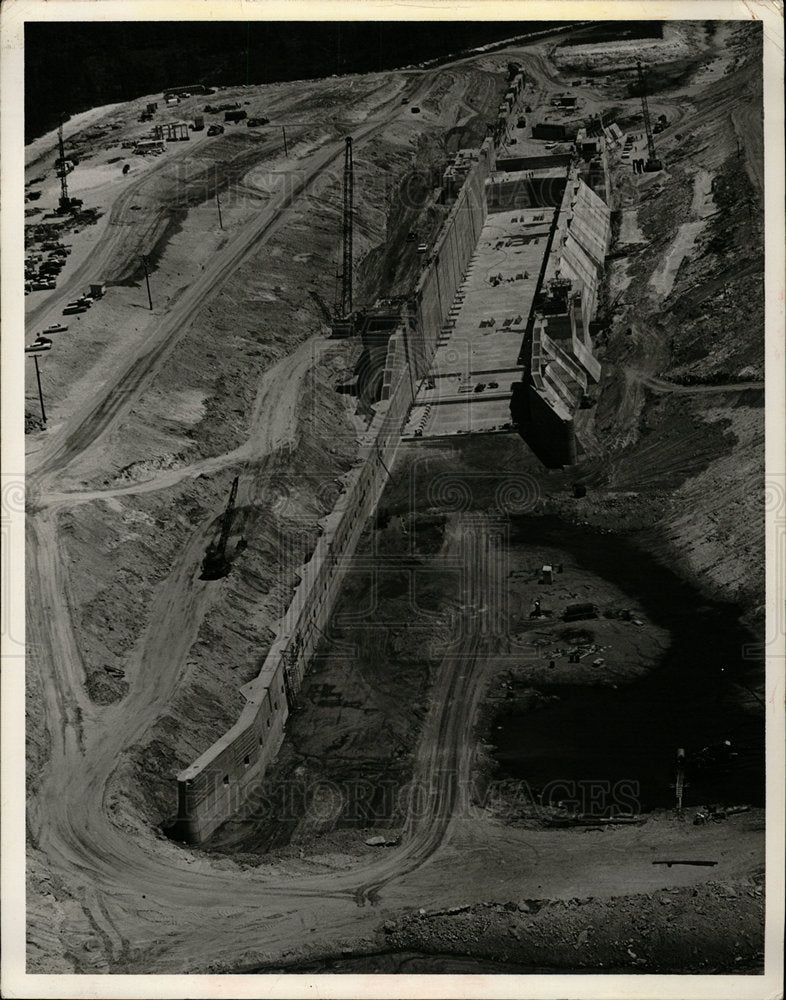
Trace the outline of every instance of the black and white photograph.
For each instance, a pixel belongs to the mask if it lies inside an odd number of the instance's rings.
[[[345,5],[12,1],[2,17],[3,619],[3,997],[751,997],[782,997],[785,486],[784,459],[783,6],[772,3]]]

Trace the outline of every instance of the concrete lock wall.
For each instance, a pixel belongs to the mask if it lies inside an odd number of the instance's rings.
[[[573,174],[568,178],[543,275],[543,286],[555,278],[569,279],[573,285],[569,316],[564,317],[570,334],[558,346],[544,331],[558,328],[558,317],[535,318],[530,364],[531,374],[523,409],[523,436],[532,449],[545,464],[553,468],[576,463],[577,447],[572,413],[589,381],[598,382],[601,372],[600,364],[591,353],[589,322],[594,317],[605,258],[610,240],[610,213],[607,205]],[[541,372],[541,363],[550,360],[545,372]]]
[[[441,329],[476,246],[487,213],[485,180],[496,164],[493,140],[486,139],[481,147],[478,160],[470,170],[436,242],[430,259],[415,289],[414,298],[415,321],[411,347],[416,378],[426,373],[433,357]]]
[[[241,690],[247,701],[236,724],[178,776],[178,835],[192,842],[201,842],[241,807],[254,808],[254,787],[260,787],[267,767],[275,759],[283,739],[284,725],[320,639],[329,631],[329,618],[361,533],[382,492],[400,439],[400,431],[413,400],[411,380],[405,366],[400,364],[387,402],[381,402],[365,443],[363,462],[344,477],[344,490],[331,514],[322,522],[323,532],[308,563],[299,569],[300,582],[259,675]]]
[[[323,532],[309,561],[298,570],[300,581],[258,676],[241,689],[247,701],[236,724],[178,776],[178,818],[174,828],[175,835],[191,842],[201,842],[241,808],[254,809],[254,791],[261,788],[267,767],[275,760],[283,738],[285,724],[319,640],[329,633],[329,619],[361,534],[380,497],[396,454],[401,432],[413,402],[414,380],[427,372],[435,354],[438,337],[478,239],[486,215],[485,180],[494,165],[494,144],[486,139],[437,240],[432,257],[387,351],[383,397],[361,448],[361,462],[343,478],[344,488],[333,511],[322,522]]]

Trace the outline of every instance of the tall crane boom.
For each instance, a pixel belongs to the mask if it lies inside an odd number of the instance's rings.
[[[233,518],[234,508],[238,487],[239,477],[235,477],[233,481],[226,509],[224,515],[221,534],[218,547],[219,557],[224,558]]]
[[[341,287],[336,289],[336,299],[334,311],[333,336],[346,336],[354,333],[353,306],[353,255],[354,185],[352,137],[345,137],[345,158],[343,179],[342,258]]]
[[[657,156],[649,113],[644,72],[641,62],[637,60],[637,68],[644,123],[647,138],[648,158],[645,168],[649,171],[653,171],[661,169],[662,165]]]
[[[346,137],[343,188],[343,252],[341,306],[340,315],[345,318],[351,314],[353,307],[353,207],[354,187],[352,137]]]
[[[220,536],[218,543],[209,546],[202,563],[202,579],[215,580],[227,575],[231,568],[231,564],[226,555],[226,548],[233,522],[234,508],[238,487],[239,477],[235,477],[232,484],[227,505],[224,512]]]

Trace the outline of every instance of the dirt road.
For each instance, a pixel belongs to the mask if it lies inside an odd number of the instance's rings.
[[[658,378],[635,369],[628,369],[625,376],[630,382],[640,384],[657,393],[700,394],[726,393],[754,389],[764,392],[764,381],[745,381],[717,384],[683,385]]]
[[[313,896],[337,901],[350,926],[357,922],[356,898],[377,898],[383,884],[416,867],[440,845],[456,799],[453,781],[440,778],[433,786],[426,815],[412,821],[407,846],[346,875],[329,872],[294,879],[289,872],[272,876],[221,870],[154,838],[152,831],[122,828],[111,821],[117,792],[111,780],[123,751],[140,741],[151,724],[165,709],[182,679],[186,657],[216,591],[198,578],[198,568],[215,521],[212,515],[199,524],[159,589],[152,615],[127,666],[128,694],[119,704],[99,708],[89,700],[69,600],[68,573],[57,538],[57,507],[104,497],[164,488],[184,476],[267,456],[292,438],[298,385],[320,345],[311,341],[267,373],[260,383],[249,440],[237,450],[187,469],[170,470],[149,481],[109,491],[70,493],[54,488],[73,460],[85,453],[127,411],[172,351],[202,304],[215,293],[244,256],[280,225],[290,205],[343,154],[343,143],[333,143],[306,158],[295,188],[279,191],[260,214],[237,232],[211,263],[199,285],[188,288],[168,313],[159,318],[142,351],[127,358],[31,459],[29,479],[37,510],[28,518],[29,636],[38,653],[33,667],[40,671],[46,729],[51,739],[49,764],[30,801],[29,828],[34,845],[46,859],[47,869],[67,875],[70,895],[80,900],[87,922],[103,943],[99,954],[85,961],[85,967],[118,970],[160,938],[162,926],[181,943],[150,964],[176,972],[203,966],[207,954],[235,962],[242,948],[297,942],[298,932],[292,921],[277,920],[272,935],[269,924],[283,897]],[[455,697],[460,678],[450,658],[442,666],[438,710],[429,728],[439,739],[424,741],[419,773],[426,779],[437,763],[452,767],[461,752],[467,767],[465,738],[473,700]],[[385,115],[355,130],[355,144],[360,144],[401,112],[399,98],[384,107]],[[226,940],[217,943],[215,913],[226,909],[240,919],[226,925]],[[45,937],[44,925],[51,919],[32,907],[29,933]],[[413,89],[414,100],[427,92],[434,75],[425,73]],[[101,240],[101,254],[113,253],[119,235]],[[129,189],[117,210],[135,196]],[[259,906],[261,887],[267,904]]]
[[[61,950],[50,959],[64,971],[178,973],[244,969],[296,952],[340,947],[342,940],[365,940],[388,914],[467,891],[477,896],[505,890],[506,873],[489,864],[488,843],[515,842],[517,887],[538,879],[574,894],[596,876],[586,856],[606,865],[610,893],[615,879],[630,888],[691,878],[695,873],[651,871],[651,850],[664,842],[662,831],[642,828],[587,851],[582,841],[563,842],[482,825],[470,832],[465,807],[474,747],[472,727],[498,640],[477,627],[484,610],[476,606],[457,613],[458,640],[437,667],[421,741],[415,752],[415,789],[401,846],[357,859],[345,857],[245,866],[179,847],[144,824],[118,769],[124,756],[168,710],[184,679],[189,651],[222,585],[199,580],[199,565],[215,526],[215,514],[202,515],[156,591],[152,613],[127,662],[128,693],[117,704],[98,706],[88,698],[70,594],[69,572],[58,535],[59,509],[74,504],[165,489],[188,477],[254,462],[255,468],[241,473],[240,502],[251,487],[251,475],[261,479],[296,433],[297,389],[323,343],[313,339],[264,374],[259,385],[248,441],[227,453],[111,489],[76,492],[66,489],[69,468],[125,416],[177,346],[193,319],[253,247],[258,247],[285,222],[289,208],[343,156],[343,142],[331,142],[302,158],[296,187],[273,190],[270,203],[236,232],[166,314],[157,314],[145,344],[130,351],[30,459],[29,479],[35,506],[28,520],[28,637],[37,652],[28,666],[39,674],[50,759],[29,800],[29,831],[34,865],[58,878],[60,895],[71,907],[57,925]],[[398,93],[352,132],[358,147],[398,116],[411,114]],[[28,935],[33,942],[51,940],[54,908],[36,898],[30,903]],[[482,537],[488,526],[482,517],[465,522],[454,521],[443,550],[450,558],[466,532]],[[455,866],[455,840],[461,836],[469,845],[461,860],[466,886],[445,878],[445,867]],[[407,98],[412,103],[427,95],[440,69],[418,76]],[[120,233],[107,236],[100,252],[107,257],[118,249]],[[534,66],[544,84],[553,83],[546,62]],[[711,842],[712,832],[700,831],[693,838],[703,844]],[[674,845],[683,843],[685,830],[669,831]],[[67,287],[84,280],[80,269]]]

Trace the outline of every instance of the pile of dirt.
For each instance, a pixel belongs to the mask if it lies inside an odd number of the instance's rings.
[[[598,899],[591,898],[566,900],[523,899],[507,902],[478,903],[435,912],[419,911],[398,920],[386,921],[380,929],[387,949],[460,954],[567,972],[597,970],[652,974],[675,972],[686,974],[754,973],[763,969],[763,921],[764,907],[762,877],[733,883],[708,883],[699,887],[661,890],[653,893]]]
[[[553,54],[554,63],[564,72],[609,73],[625,70],[635,70],[636,62],[640,60],[661,66],[670,62],[686,58],[697,46],[698,40],[704,37],[704,26],[697,22],[665,22],[663,28],[663,38],[638,38],[630,40],[614,40],[583,44],[563,44],[556,48]]]

